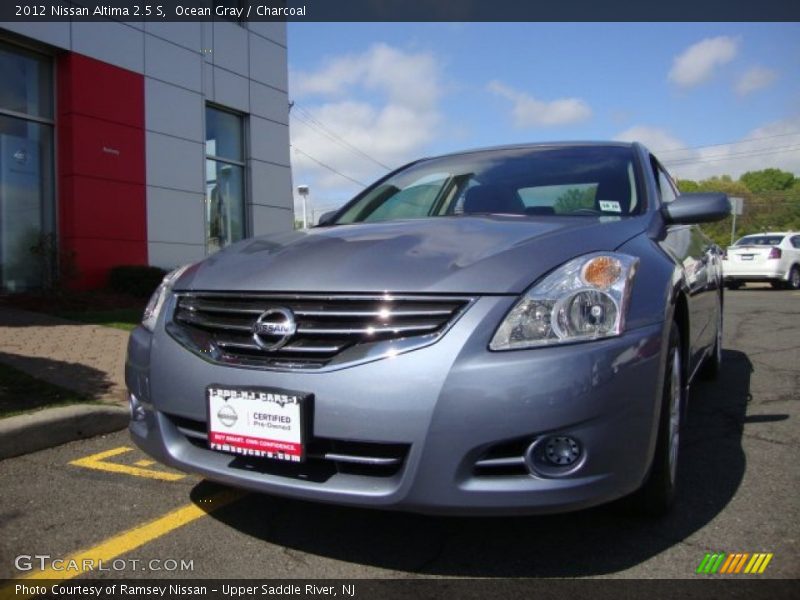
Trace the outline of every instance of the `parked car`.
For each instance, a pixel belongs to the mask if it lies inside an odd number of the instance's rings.
[[[768,282],[776,289],[800,289],[800,232],[772,232],[767,233],[748,235],[740,239],[732,246],[728,248],[723,260],[723,269],[726,286],[730,289],[737,289],[747,282]]]
[[[686,390],[702,366],[712,375],[720,366],[723,292],[720,253],[694,224],[726,217],[731,207],[722,194],[678,194],[672,179],[650,152],[638,143],[564,143],[492,148],[420,160],[400,168],[363,191],[319,227],[245,240],[167,276],[130,339],[126,371],[132,414],[130,431],[136,444],[160,462],[223,483],[270,494],[345,505],[450,514],[518,514],[576,510],[632,494],[638,506],[653,512],[665,512],[673,501]]]

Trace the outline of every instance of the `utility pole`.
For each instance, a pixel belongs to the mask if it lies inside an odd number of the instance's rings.
[[[308,229],[307,212],[307,200],[309,193],[309,185],[299,185],[297,189],[298,193],[302,199],[302,215],[303,229]]]
[[[733,246],[735,240],[736,222],[737,215],[743,215],[743,209],[744,199],[739,197],[730,197],[732,220],[731,239],[730,245]]]

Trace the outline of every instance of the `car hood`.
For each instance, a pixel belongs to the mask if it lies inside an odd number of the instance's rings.
[[[647,217],[559,217],[535,218],[495,215],[444,217],[325,227],[254,238],[230,246],[188,269],[175,285],[176,290],[302,292],[352,292],[519,294],[543,274],[572,258],[593,251],[611,251],[647,228]]]

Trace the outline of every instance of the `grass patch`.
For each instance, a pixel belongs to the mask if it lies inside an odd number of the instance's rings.
[[[142,311],[138,309],[125,309],[73,311],[59,311],[52,313],[62,318],[90,324],[94,324],[106,326],[126,331],[132,331],[141,321],[142,315]]]
[[[134,329],[140,322],[147,300],[133,296],[108,290],[95,290],[90,292],[80,291],[61,291],[57,293],[35,293],[13,294],[0,299],[0,303],[14,307],[47,314],[79,322],[106,326],[128,331]]]
[[[74,404],[97,403],[95,400],[83,394],[43,381],[15,368],[0,363],[0,418],[5,418],[41,409]]]

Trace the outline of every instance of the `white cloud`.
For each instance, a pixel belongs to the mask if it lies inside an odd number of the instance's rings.
[[[742,75],[737,82],[735,87],[736,91],[739,95],[743,96],[768,86],[776,80],[778,75],[777,71],[763,67],[757,66],[751,68]]]
[[[298,101],[291,123],[291,143],[321,162],[363,183],[369,183],[385,173],[386,169],[342,144],[341,139],[383,164],[393,168],[418,157],[437,134],[442,117],[439,108],[443,87],[440,63],[433,54],[425,52],[409,52],[384,44],[377,44],[363,52],[329,59],[321,68],[312,72],[291,72],[290,91],[292,99]],[[334,204],[339,204],[359,190],[359,186],[326,169],[296,150],[292,155],[293,176],[295,183],[310,184],[312,206],[320,210]],[[309,123],[309,113],[316,122]],[[320,123],[328,133],[320,130]]]
[[[616,135],[613,139],[619,141],[634,142],[634,141],[642,143],[652,152],[657,155],[659,152],[668,151],[672,151],[685,148],[685,144],[663,129],[647,126],[634,126]]]
[[[588,119],[592,113],[591,109],[586,102],[578,98],[563,98],[550,101],[543,101],[523,92],[514,89],[498,81],[491,81],[486,88],[493,93],[511,101],[513,105],[512,112],[516,126],[520,128],[566,125],[576,123]]]
[[[737,141],[692,149],[665,130],[646,126],[633,127],[617,135],[615,139],[623,141],[638,141],[646,145],[675,176],[681,179],[703,180],[713,176],[729,175],[735,179],[745,172],[770,168],[777,168],[800,175],[800,116],[765,124],[750,131]]]
[[[738,40],[725,36],[720,36],[713,38],[707,38],[691,46],[675,58],[669,74],[669,80],[680,87],[687,88],[702,84],[711,78],[715,69],[731,61],[736,56],[738,49]]]

